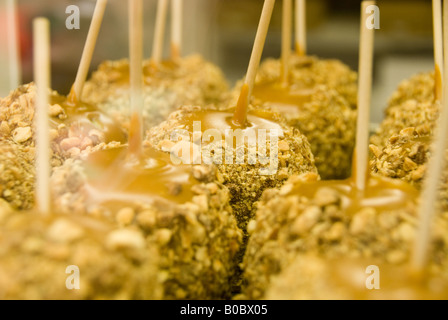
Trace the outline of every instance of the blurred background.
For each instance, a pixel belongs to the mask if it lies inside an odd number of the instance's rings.
[[[431,0],[378,0],[381,14],[381,29],[376,32],[374,82],[374,91],[371,121],[377,123],[381,121],[387,100],[400,81],[416,73],[431,70],[433,66],[432,13]],[[220,66],[231,84],[244,76],[248,63],[263,2],[262,0],[184,0],[185,6],[183,54],[201,53],[206,59]],[[21,76],[23,84],[32,81],[32,19],[38,15],[50,18],[52,37],[52,88],[63,94],[67,94],[75,77],[95,4],[95,0],[17,0],[20,50],[20,58],[22,66]],[[360,7],[360,0],[307,0],[308,54],[326,58],[333,58],[341,60],[357,71],[358,58]],[[91,72],[104,60],[125,58],[128,54],[127,13],[127,0],[109,0],[92,64]],[[7,0],[0,0],[0,97],[5,97],[14,86],[9,81],[9,63],[6,10]],[[278,0],[272,20],[263,57],[279,57],[281,44],[281,0]],[[145,57],[150,58],[157,0],[144,0],[145,33],[144,38]],[[64,24],[68,16],[65,12],[68,5],[76,5],[80,8],[81,18],[79,30],[68,30]],[[169,55],[169,24],[168,20],[165,55]]]

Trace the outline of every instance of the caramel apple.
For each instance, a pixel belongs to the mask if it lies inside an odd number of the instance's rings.
[[[423,72],[415,75],[408,79],[403,80],[398,86],[396,90],[392,95],[389,100],[387,108],[402,104],[408,100],[415,100],[418,102],[424,102],[431,101],[435,100],[435,84],[434,77],[435,71],[429,72]]]
[[[380,149],[380,150],[385,147],[390,139],[395,140],[393,137],[399,135],[400,131],[409,128],[414,128],[418,135],[425,136],[432,136],[435,126],[440,113],[441,105],[440,101],[429,100],[420,102],[415,99],[409,99],[402,103],[388,107],[385,112],[385,117],[380,126],[375,133],[370,139],[371,144]]]
[[[320,85],[328,86],[328,89],[337,91],[348,103],[351,108],[356,109],[357,103],[357,73],[340,61],[335,59],[321,59],[315,56],[301,56],[296,54],[292,54],[289,59],[289,72],[288,79],[291,85],[303,88],[313,88]],[[261,84],[278,80],[282,77],[282,61],[278,59],[267,58],[260,66],[257,77],[257,81]]]
[[[0,257],[0,299],[51,300],[57,299],[68,300],[127,299],[162,299],[163,291],[157,267],[159,257],[157,251],[137,228],[118,229],[105,221],[83,216],[60,214],[51,214],[41,215],[35,212],[16,212],[3,206],[0,209],[0,240],[1,244]]]
[[[232,122],[235,112],[235,107],[225,110],[209,109],[201,107],[183,107],[179,111],[172,113],[167,121],[149,131],[147,141],[154,147],[171,153],[179,142],[172,137],[182,136],[181,144],[187,144],[187,149],[198,150],[199,157],[191,161],[209,161],[217,166],[217,181],[230,189],[230,202],[239,225],[244,231],[256,207],[256,203],[265,189],[280,187],[290,175],[311,172],[317,173],[314,163],[314,159],[308,141],[300,132],[285,125],[280,115],[264,110],[252,108],[248,111],[246,127],[241,127]],[[264,130],[267,139],[263,145],[256,145],[260,153],[264,153],[267,163],[263,163],[257,160],[250,162],[251,144],[240,140],[234,141],[234,133],[240,129],[244,137],[252,136],[257,140],[259,130]],[[215,130],[217,134],[215,140],[204,134],[208,129]],[[274,130],[281,133],[272,144],[270,135]]]
[[[120,126],[108,117],[105,113],[98,110],[95,106],[80,102],[73,102],[68,98],[60,95],[53,90],[49,98],[50,134],[52,140],[53,158],[53,165],[60,165],[65,158],[78,155],[82,151],[104,142],[106,143],[116,141],[124,143],[126,139],[126,135]],[[34,116],[34,108],[36,93],[36,89],[33,83],[19,87],[7,97],[0,100],[0,126],[2,134],[2,139],[10,139],[24,146],[33,146],[33,134],[34,130],[32,124]]]
[[[162,275],[163,299],[220,299],[229,297],[232,289],[230,281],[237,265],[236,254],[239,250],[242,237],[241,231],[237,227],[229,202],[228,190],[216,182],[215,168],[208,166],[174,165],[169,154],[149,148],[143,148],[141,154],[132,154],[127,147],[111,144],[98,151],[91,152],[84,160],[68,160],[65,164],[54,171],[52,179],[56,209],[68,214],[100,216],[120,226],[138,228],[160,253],[162,257],[157,265],[159,274]]]
[[[370,148],[372,156],[370,164],[372,172],[390,178],[402,180],[412,185],[420,191],[423,186],[423,181],[428,169],[428,162],[432,155],[434,150],[431,150],[431,144],[434,139],[433,134],[418,132],[414,127],[403,129],[403,130],[390,138],[385,147],[381,149],[372,144]],[[444,211],[448,210],[448,171],[445,169],[441,178],[439,189],[439,202],[440,208]]]
[[[314,181],[317,177],[310,175],[299,177],[293,177],[279,190],[269,190],[264,193],[254,220],[249,225],[250,238],[243,263],[244,275],[248,285],[243,291],[249,299],[261,298],[273,278],[287,268],[299,253],[313,253],[329,259],[341,256],[353,258],[379,259],[393,265],[399,265],[408,261],[415,233],[416,223],[416,200],[419,194],[417,190],[404,182],[375,176],[369,178],[364,192],[357,190],[353,179],[341,181]],[[439,218],[438,223],[440,228],[437,241],[445,241],[441,232],[448,221]]]
[[[418,74],[402,82],[392,96],[385,111],[385,117],[377,131],[371,138],[371,143],[380,149],[386,146],[389,138],[399,134],[401,130],[411,127],[415,128],[419,135],[429,135],[434,128],[440,112],[441,106],[443,88],[442,83],[444,62],[443,51],[442,8],[440,1],[433,1],[434,47],[434,58],[435,64],[434,71]]]
[[[266,293],[266,300],[445,300],[448,295],[447,277],[436,267],[423,277],[412,275],[404,265],[392,265],[385,263],[380,259],[346,259],[342,258],[334,259],[310,255],[299,254],[289,267],[276,278]],[[377,280],[376,289],[372,284]],[[372,272],[377,272],[375,280]]]
[[[316,162],[316,166],[323,179],[340,179],[347,178],[350,174],[350,165],[354,144],[356,116],[356,111],[336,88],[329,84],[332,80],[318,78],[323,75],[330,75],[342,81],[346,78],[351,80],[340,87],[349,89],[352,95],[356,97],[356,73],[344,68],[341,63],[336,61],[326,62],[310,57],[303,57],[293,56],[290,61],[291,66],[288,84],[283,84],[281,77],[281,62],[277,60],[269,60],[262,64],[256,80],[253,92],[253,103],[277,111],[287,120],[287,124],[300,130],[309,140]]]
[[[35,151],[35,146],[33,138],[35,131],[33,124],[35,112],[36,86],[32,83],[20,87],[14,91],[7,97],[0,100],[0,141],[5,151],[0,158],[0,164],[3,168],[2,173],[2,187],[1,197],[7,200],[17,209],[30,209],[34,202],[34,184],[35,172],[33,166]],[[55,167],[61,165],[65,159],[78,156],[83,151],[88,151],[99,144],[112,141],[125,142],[126,136],[123,130],[105,114],[99,111],[93,106],[83,103],[71,104],[67,98],[51,91],[49,102],[50,132],[52,153],[51,158],[51,165]]]
[[[206,61],[199,55],[193,55],[174,61],[168,60],[156,66],[148,59],[144,64],[144,104],[143,115],[145,124],[148,128],[167,119],[168,115],[182,105],[205,105],[222,103],[228,89],[228,84],[219,68]],[[90,80],[86,84],[83,99],[87,102],[98,105],[100,109],[108,113],[126,128],[129,128],[130,119],[129,106],[129,64],[127,60],[107,61],[101,64]]]

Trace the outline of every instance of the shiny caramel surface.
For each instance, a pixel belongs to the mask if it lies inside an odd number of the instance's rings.
[[[356,186],[355,178],[350,178],[345,180],[319,181],[298,183],[289,194],[294,195],[304,196],[312,199],[320,188],[330,188],[337,191],[341,197],[341,205],[343,210],[349,215],[353,215],[363,208],[369,207],[377,210],[377,212],[388,211],[396,209],[402,209],[417,199],[420,193],[411,186],[401,181],[377,176],[369,176],[366,185],[365,190],[359,190]]]
[[[293,85],[287,85],[277,82],[273,82],[269,83],[265,83],[254,85],[253,95],[255,99],[265,102],[276,108],[278,112],[285,115],[298,113],[303,105],[311,101],[314,90],[311,88],[306,88]]]
[[[191,173],[191,165],[173,165],[169,154],[150,148],[145,148],[139,157],[129,157],[127,147],[121,147],[101,151],[90,154],[84,165],[87,178],[86,190],[88,194],[89,201],[98,204],[115,207],[120,207],[137,203],[154,204],[160,203],[165,204],[180,204],[191,200],[193,196],[191,189],[198,181],[194,179]]]
[[[443,92],[442,85],[442,75],[441,71],[440,66],[436,64],[435,69],[435,77],[434,75],[435,83],[434,92],[435,100],[439,100],[440,101],[442,97],[442,90]]]
[[[104,134],[105,139],[105,143],[115,141],[125,143],[127,138],[121,127],[107,115],[94,106],[80,101],[71,102],[66,96],[52,96],[51,103],[52,105],[57,104],[61,106],[67,116],[63,119],[51,117],[51,123],[56,129],[60,124],[64,124],[68,127],[74,127],[78,135],[89,136],[90,130],[95,129]]]

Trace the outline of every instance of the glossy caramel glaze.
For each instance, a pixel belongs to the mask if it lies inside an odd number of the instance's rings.
[[[351,178],[343,180],[304,182],[296,184],[290,194],[295,195],[304,196],[312,199],[320,188],[330,188],[338,191],[341,195],[342,207],[347,214],[352,216],[365,207],[374,208],[377,212],[388,211],[404,208],[410,203],[414,202],[418,198],[419,193],[416,189],[404,182],[378,176],[368,176],[367,183],[364,191],[357,190],[355,179]]]
[[[250,126],[250,124],[247,119],[247,115],[249,107],[249,98],[250,92],[248,84],[244,84],[241,89],[240,93],[232,120],[233,125],[235,125],[241,128],[245,128],[249,126]]]
[[[440,101],[442,97],[442,90],[443,92],[442,85],[442,74],[439,66],[436,63],[435,69],[435,73],[434,78],[435,82],[434,93],[435,99]]]
[[[337,258],[326,258],[312,254],[300,254],[289,267],[274,279],[264,298],[268,300],[391,300],[427,300],[431,299],[444,300],[448,297],[448,285],[446,275],[437,272],[424,274],[417,274],[411,271],[406,264],[396,265],[391,265],[375,258],[360,259],[343,257]]]
[[[171,204],[181,204],[192,200],[194,194],[191,190],[193,186],[200,183],[191,175],[192,167],[187,165],[173,165],[169,154],[150,148],[145,148],[142,152],[141,156],[129,158],[127,147],[108,149],[90,154],[84,164],[87,180],[85,189],[88,194],[88,201],[96,204],[100,204],[115,208],[120,208],[138,203],[149,204],[161,204],[165,206]]]
[[[104,135],[106,143],[114,141],[125,143],[127,139],[126,135],[120,126],[107,115],[94,106],[80,101],[62,96],[58,95],[54,97],[53,95],[50,103],[53,105],[57,104],[61,106],[66,116],[62,118],[51,118],[51,125],[56,129],[60,124],[64,124],[68,127],[72,127],[78,135],[89,136],[90,130],[95,129],[99,131]]]
[[[275,108],[279,112],[284,115],[292,114],[293,115],[298,113],[303,105],[311,101],[314,90],[311,88],[305,88],[292,85],[285,85],[278,82],[274,82],[270,83],[265,83],[254,85],[253,95],[255,99],[268,103]]]

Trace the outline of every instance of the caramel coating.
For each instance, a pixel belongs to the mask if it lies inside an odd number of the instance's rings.
[[[293,177],[279,190],[266,190],[261,199],[255,219],[249,223],[248,229],[251,235],[243,262],[244,276],[248,284],[243,290],[243,298],[254,299],[272,297],[264,294],[271,289],[271,283],[285,272],[291,275],[289,268],[305,254],[317,256],[321,261],[334,261],[331,259],[360,259],[373,262],[366,265],[378,263],[394,266],[408,265],[416,234],[417,220],[415,202],[418,198],[418,192],[406,184],[378,177],[370,178],[365,197],[354,191],[352,181],[317,182],[311,174],[300,177]],[[437,277],[447,271],[448,238],[445,231],[448,226],[448,220],[442,215],[436,218],[430,263],[430,268]],[[301,287],[288,289],[294,298],[311,297],[322,289],[318,286],[323,282],[317,282],[313,288],[311,279],[301,281]],[[339,295],[337,291],[330,291],[330,298],[347,298],[344,294]],[[313,268],[305,263],[301,267],[307,277],[306,267],[311,273]],[[378,190],[378,195],[372,197],[369,190]],[[325,297],[325,290],[318,297]],[[276,291],[277,297],[284,297]],[[346,199],[355,199],[354,203]],[[281,285],[286,285],[282,279]],[[394,207],[387,204],[394,203]],[[326,275],[322,281],[327,280]]]
[[[238,228],[230,206],[228,190],[215,182],[216,170],[210,166],[193,166],[187,165],[175,167],[168,162],[169,155],[163,152],[149,149],[143,152],[144,162],[132,163],[133,158],[126,160],[122,146],[115,144],[110,144],[87,156],[87,162],[69,159],[64,165],[56,169],[52,178],[56,209],[67,214],[90,215],[105,218],[119,226],[137,228],[160,253],[160,259],[157,265],[158,275],[162,282],[163,292],[162,299],[221,299],[229,297],[232,289],[230,281],[236,269],[236,255],[240,248],[242,233]],[[104,169],[98,170],[104,165]]]
[[[266,294],[266,299],[271,300],[403,300],[445,300],[448,296],[448,279],[446,275],[440,273],[428,274],[423,277],[416,276],[404,265],[391,265],[383,262],[379,259],[326,259],[316,256],[299,254],[289,267],[274,279]],[[374,280],[367,278],[373,274],[369,266],[379,267],[373,271],[378,273],[378,278]],[[367,284],[371,285],[376,280],[379,288],[368,287]]]
[[[294,56],[291,60],[291,69],[288,87],[285,88],[281,82],[281,64],[279,60],[268,59],[261,66],[257,76],[253,94],[253,104],[279,112],[287,121],[288,125],[299,129],[307,138],[311,146],[319,173],[323,179],[343,179],[350,176],[352,154],[354,149],[356,120],[356,74],[340,62],[333,60],[319,60],[313,57],[300,57]],[[238,85],[233,94],[238,92]]]
[[[290,71],[289,82],[303,88],[312,88],[319,85],[324,85],[331,89],[336,90],[349,104],[354,109],[356,109],[357,103],[357,73],[353,71],[347,66],[340,61],[333,59],[319,59],[313,56],[302,56],[292,55],[289,62]],[[256,82],[269,82],[278,80],[281,76],[281,60],[268,58],[260,66],[257,76]]]
[[[223,184],[229,188],[231,197],[230,201],[239,226],[242,230],[246,230],[247,223],[253,216],[257,201],[266,188],[279,188],[291,174],[299,174],[309,172],[317,173],[313,156],[307,139],[298,131],[285,126],[280,116],[274,113],[252,108],[249,112],[249,121],[256,121],[250,119],[255,119],[264,125],[273,126],[274,129],[281,127],[283,131],[283,136],[279,137],[278,148],[279,167],[273,174],[261,175],[259,170],[269,168],[269,164],[263,164],[258,161],[254,164],[250,164],[247,157],[248,153],[248,147],[246,143],[236,149],[234,144],[228,145],[220,140],[213,143],[202,144],[201,150],[203,154],[209,153],[210,149],[223,147],[232,152],[233,159],[239,159],[238,154],[245,155],[241,164],[236,163],[230,164],[223,160],[221,164],[216,162],[218,170],[216,181]],[[231,120],[235,109],[220,110],[197,107],[183,107],[179,111],[172,113],[167,121],[149,131],[147,140],[152,146],[169,152],[174,143],[171,139],[171,135],[180,129],[185,130],[188,137],[193,143],[187,142],[193,148],[198,144],[197,138],[193,136],[194,129],[191,125],[193,119],[199,120],[204,119],[204,115],[208,115],[215,119],[205,121],[203,130],[209,128],[207,122],[212,123],[216,122],[226,127],[214,128],[222,133],[226,128],[231,129],[232,125],[222,120],[227,118]],[[266,145],[268,155],[270,153],[270,142]]]
[[[0,213],[0,241],[2,245],[0,251],[0,299],[66,299],[70,300],[113,299],[162,299],[163,289],[157,271],[158,253],[148,240],[144,238],[141,232],[133,228],[117,229],[102,221],[86,217],[52,214],[45,217],[34,212],[12,212],[6,213],[3,209]],[[79,289],[71,290],[67,289],[67,282],[75,286],[76,281],[68,279],[75,272],[68,266],[76,266],[79,271]]]
[[[99,111],[95,106],[83,103],[69,104],[66,97],[60,95],[52,90],[49,94],[50,103],[48,107],[50,123],[50,138],[52,142],[51,146],[53,151],[52,160],[53,166],[61,165],[64,159],[77,156],[82,150],[88,150],[101,143],[107,143],[112,141],[125,142],[126,136],[123,130],[105,114]],[[33,133],[34,129],[33,125],[36,90],[35,84],[31,83],[19,87],[7,97],[0,100],[0,130],[2,139],[10,139],[19,144],[26,146],[34,147]]]

